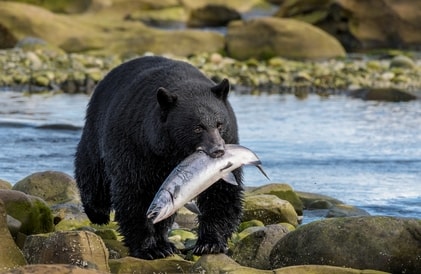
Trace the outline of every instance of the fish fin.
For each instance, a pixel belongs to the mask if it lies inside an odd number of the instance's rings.
[[[232,172],[229,172],[229,173],[223,176],[222,179],[226,182],[230,184],[235,185],[237,186],[238,184],[234,175]]]
[[[187,209],[192,212],[196,214],[201,215],[201,214],[200,210],[195,202],[192,201],[187,203],[183,206]]]
[[[270,180],[270,179],[264,170],[261,164],[257,164],[256,166],[265,177],[269,180]]]
[[[226,166],[220,169],[221,172],[225,170],[226,169],[230,168],[233,164],[234,163],[228,162]]]
[[[170,195],[173,202],[175,201],[173,200],[177,198],[181,188],[179,187],[181,186],[177,185],[174,188],[174,189],[173,193],[169,192]]]

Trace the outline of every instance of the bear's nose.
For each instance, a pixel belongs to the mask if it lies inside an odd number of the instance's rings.
[[[225,151],[224,152],[224,148],[221,144],[221,146],[217,146],[213,148],[209,151],[209,155],[214,158],[218,158],[224,155]]]

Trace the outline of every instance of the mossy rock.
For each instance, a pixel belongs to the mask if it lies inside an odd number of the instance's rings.
[[[284,226],[279,224],[275,224],[264,227],[251,233],[237,242],[234,247],[233,250],[232,258],[241,265],[261,269],[271,269],[271,266],[268,260],[268,258],[273,247],[277,242],[289,232],[288,228]]]
[[[399,102],[403,102],[415,100],[418,98],[413,94],[407,91],[396,88],[391,87],[387,88],[373,88],[363,88],[351,91],[350,94],[351,97],[358,98],[365,100],[372,101],[376,101]]]
[[[109,272],[108,259],[108,251],[100,237],[93,233],[88,231],[61,231],[53,233],[32,235],[27,237],[23,251],[23,252],[29,264],[72,264],[84,268],[96,269],[102,271]]]
[[[22,225],[19,231],[27,235],[50,232],[54,230],[53,216],[49,207],[41,198],[29,195],[19,191],[11,190],[0,190],[0,199],[2,199],[5,204],[7,214],[20,221]]]
[[[421,267],[421,220],[390,217],[372,216],[353,217],[326,219],[321,221],[317,221],[304,225],[289,233],[276,244],[271,253],[270,260],[272,268],[276,268],[295,265],[306,265],[311,264],[318,265],[327,264],[333,266],[349,267],[359,269],[374,269],[394,273],[416,273]]]
[[[1,270],[6,270],[16,268],[26,264],[26,261],[21,251],[13,240],[12,236],[9,231],[7,224],[6,217],[7,215],[5,206],[3,202],[0,197],[0,258],[0,264]]]
[[[305,209],[320,209],[320,207],[325,208],[329,208],[334,205],[341,204],[343,204],[343,202],[335,198],[325,195],[313,193],[298,191],[295,192],[303,203]]]
[[[262,17],[253,19],[246,21],[232,21],[228,26],[226,38],[226,49],[229,56],[240,60],[244,60],[254,58],[266,60],[276,56],[297,59],[315,59],[345,57],[345,51],[341,45],[334,37],[323,31],[307,23],[292,19],[283,19],[271,17]],[[316,48],[314,42],[318,40]]]
[[[16,183],[13,187],[13,190],[21,191],[30,195],[41,197],[45,201],[50,205],[59,204],[69,202],[76,202],[80,200],[79,192],[75,181],[72,177],[62,172],[52,171],[47,171],[43,172],[38,172],[30,175]]]
[[[250,227],[263,227],[264,225],[264,223],[262,221],[258,220],[249,220],[251,221],[242,222],[239,226],[237,230],[237,231],[241,233],[244,230]]]
[[[0,189],[12,189],[12,184],[10,182],[0,179]]]
[[[260,195],[249,195],[245,196],[244,203],[243,221],[256,220],[260,220],[266,225],[279,223],[284,222],[289,223],[295,226],[299,225],[298,224],[298,216],[293,207],[288,201],[280,199],[274,195],[258,194]]]
[[[131,257],[126,257],[119,259],[113,259],[109,261],[111,272],[116,274],[123,273],[190,273],[189,271],[193,263],[189,261],[184,260],[177,256],[173,256],[162,259],[150,260],[145,260],[137,258]]]
[[[302,202],[298,195],[295,193],[291,186],[287,184],[276,183],[272,183],[257,188],[249,192],[250,195],[265,194],[274,195],[283,200],[285,200],[291,203],[299,216],[303,214],[303,207],[304,207]]]

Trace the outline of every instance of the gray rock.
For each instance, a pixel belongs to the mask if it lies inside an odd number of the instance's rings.
[[[389,217],[358,217],[336,218],[313,222],[302,226],[283,237],[275,246],[270,255],[270,263],[273,268],[296,265],[308,265],[306,264],[341,266],[359,269],[372,269],[395,273],[417,273],[421,267],[421,221],[413,219],[404,219]]]
[[[289,232],[288,228],[282,225],[278,224],[269,225],[261,229],[255,231],[251,233],[247,236],[234,245],[233,251],[232,258],[241,265],[254,268],[271,270],[271,266],[268,259],[271,251],[274,245],[283,237]]]
[[[192,10],[188,19],[187,24],[190,27],[208,27],[223,26],[227,25],[230,21],[237,20],[241,19],[241,14],[234,9],[224,5],[212,4],[208,4],[206,5]]]
[[[268,59],[275,56],[297,59],[315,59],[341,57],[345,57],[345,51],[339,42],[329,34],[311,25],[298,20],[265,17],[252,19],[248,21],[234,21],[229,24],[226,37],[226,46],[228,55],[236,59],[243,60],[251,58],[264,59]],[[317,46],[314,45],[317,40]]]
[[[370,214],[366,211],[362,209],[353,206],[342,204],[338,205],[336,205],[330,208],[326,216],[328,218],[339,217],[343,217],[362,216],[369,216]]]
[[[280,223],[285,222],[293,225],[294,226],[298,226],[298,216],[293,206],[287,201],[280,199],[274,195],[269,195],[262,194],[258,195],[251,195],[245,196],[244,208],[243,217],[242,221],[258,220],[262,221],[266,225]]]
[[[7,214],[20,221],[21,223],[20,232],[27,235],[50,232],[54,230],[53,217],[50,209],[45,202],[41,198],[23,193],[15,190],[4,190],[0,189],[0,199],[4,202]]]
[[[108,251],[100,237],[92,232],[84,231],[62,231],[49,234],[41,234],[28,236],[24,245],[23,252],[29,264],[69,264],[78,266],[83,268],[94,269],[109,272],[108,259]]]
[[[101,271],[90,269],[83,269],[77,266],[72,265],[56,264],[37,264],[35,265],[29,265],[20,267],[15,269],[8,272],[1,272],[4,274],[47,274],[45,273],[52,274],[64,274],[62,273],[69,274],[106,274],[110,272]]]
[[[0,198],[0,259],[0,270],[7,270],[19,267],[26,264],[26,261],[22,253],[18,247],[15,243],[10,233],[7,225],[6,216],[6,211],[5,206],[2,200]]]
[[[21,180],[14,185],[12,189],[15,190],[21,191],[27,194],[40,197],[50,205],[59,204],[69,202],[76,202],[80,201],[79,192],[75,180],[70,176],[62,172],[54,171],[47,171],[43,172],[39,172],[32,174]]]

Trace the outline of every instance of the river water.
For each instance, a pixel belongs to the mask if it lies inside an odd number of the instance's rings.
[[[364,101],[340,95],[327,98],[311,95],[305,99],[298,99],[291,95],[262,95],[258,96],[231,94],[230,99],[238,119],[241,143],[255,151],[259,156],[272,182],[281,182],[290,184],[295,190],[325,194],[366,210],[373,215],[383,215],[421,218],[421,101],[394,103]],[[80,137],[86,105],[89,99],[87,95],[39,95],[25,96],[21,93],[2,91],[0,95],[0,178],[14,183],[34,172],[49,170],[55,170],[73,174],[73,156],[76,145]],[[269,182],[253,167],[245,167],[245,185],[250,186],[259,186]]]

